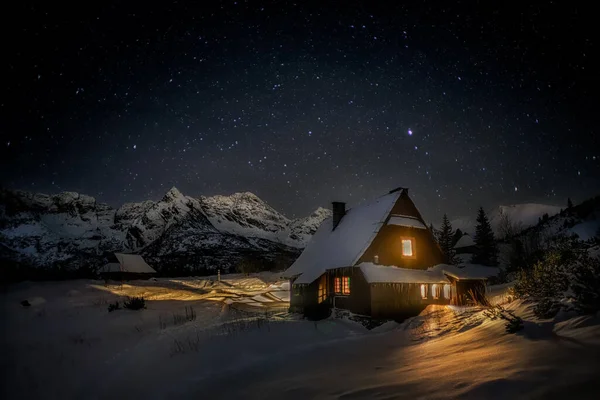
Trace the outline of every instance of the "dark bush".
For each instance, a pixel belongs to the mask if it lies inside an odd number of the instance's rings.
[[[587,256],[584,256],[574,267],[572,271],[571,290],[572,294],[570,297],[573,302],[573,306],[578,313],[585,314],[593,314],[600,311],[600,259]]]
[[[108,306],[108,312],[112,312],[113,311],[118,310],[120,309],[120,305],[118,301],[114,302],[116,303],[110,303]]]
[[[145,301],[146,300],[142,297],[128,297],[128,300],[124,301],[123,306],[125,308],[132,310],[137,310],[146,308]]]
[[[519,272],[516,283],[514,287],[514,292],[517,298],[528,298],[538,302],[534,310],[535,315],[541,318],[549,318],[554,316],[560,309],[560,305],[565,293],[569,286],[569,277],[567,272],[577,258],[577,254],[570,247],[561,245],[560,247],[552,249],[543,255],[542,259],[534,264],[533,267],[527,270],[523,269]]]

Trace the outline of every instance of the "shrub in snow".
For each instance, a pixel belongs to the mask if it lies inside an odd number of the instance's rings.
[[[568,287],[568,277],[565,270],[565,264],[562,259],[560,251],[551,251],[540,261],[534,264],[533,268],[529,270],[521,270],[518,276],[514,289],[516,297],[532,299],[539,302],[534,309],[535,315],[542,318],[548,318],[553,316],[560,310],[560,301]]]
[[[534,311],[535,315],[541,318],[549,318],[554,316],[562,307],[567,296],[566,292],[570,287],[576,271],[587,256],[580,243],[570,238],[556,238],[552,245],[530,269],[522,269],[519,273],[514,289],[516,297],[532,299],[537,302]]]
[[[128,297],[128,300],[124,301],[123,306],[125,308],[132,310],[137,310],[146,308],[145,301],[146,300],[142,297]]]
[[[118,301],[117,300],[114,304],[112,303],[111,302],[108,306],[108,312],[111,312],[120,309],[120,306]]]
[[[490,306],[486,311],[482,312],[485,316],[492,320],[503,319],[506,321],[505,326],[505,331],[508,333],[515,333],[523,328],[523,322],[521,318],[515,315],[512,311],[504,309],[501,305]]]
[[[600,311],[600,259],[591,257],[584,255],[575,265],[572,270],[571,289],[571,294],[570,298],[576,311],[582,314],[593,314]]]

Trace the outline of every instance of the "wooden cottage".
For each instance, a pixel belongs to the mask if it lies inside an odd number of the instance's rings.
[[[382,318],[398,318],[419,313],[427,304],[464,304],[469,302],[471,293],[484,294],[486,274],[472,268],[468,269],[442,264],[444,257],[431,232],[410,197],[406,188],[398,188],[368,203],[346,210],[343,202],[333,202],[333,217],[324,221],[300,256],[290,268],[284,272],[284,277],[289,278],[291,286],[290,309],[316,317],[328,315],[330,308],[342,308],[358,314]]]

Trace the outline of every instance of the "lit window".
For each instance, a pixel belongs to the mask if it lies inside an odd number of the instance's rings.
[[[420,290],[421,288],[421,293],[422,299],[427,299],[427,295],[428,289],[427,284],[421,284]]]
[[[451,286],[449,284],[445,284],[444,287],[444,298],[446,299],[450,299],[451,295]]]
[[[407,257],[413,257],[414,255],[414,251],[413,244],[414,240],[410,238],[404,238],[400,241],[402,241],[402,256]]]
[[[343,285],[342,290],[342,294],[347,295],[351,294],[350,293],[350,277],[343,277],[342,281]]]
[[[432,287],[432,295],[433,299],[439,299],[441,294],[441,285],[437,284],[433,284]]]
[[[327,295],[327,282],[326,275],[323,275],[319,281],[318,292],[318,303],[322,303],[326,299]]]
[[[334,279],[334,290],[336,294],[347,295],[351,294],[350,293],[350,277],[343,277],[339,278],[339,277]]]

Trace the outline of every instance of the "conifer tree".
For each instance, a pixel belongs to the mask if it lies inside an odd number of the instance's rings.
[[[455,254],[453,246],[453,241],[455,232],[453,230],[450,222],[446,214],[444,214],[441,227],[439,233],[438,237],[438,241],[444,255],[446,263],[453,264],[456,262],[455,258]]]
[[[573,204],[570,198],[568,198],[567,210],[568,209],[569,209],[573,208]]]
[[[472,263],[493,266],[497,265],[497,249],[494,234],[488,218],[482,207],[478,210],[477,223],[474,239],[476,250],[473,256]]]
[[[462,237],[465,234],[461,231],[462,230],[458,228],[455,232],[453,236],[452,245],[455,246]]]
[[[439,231],[435,229],[432,223],[431,222],[429,228],[432,234],[435,241],[438,242],[439,238]]]

